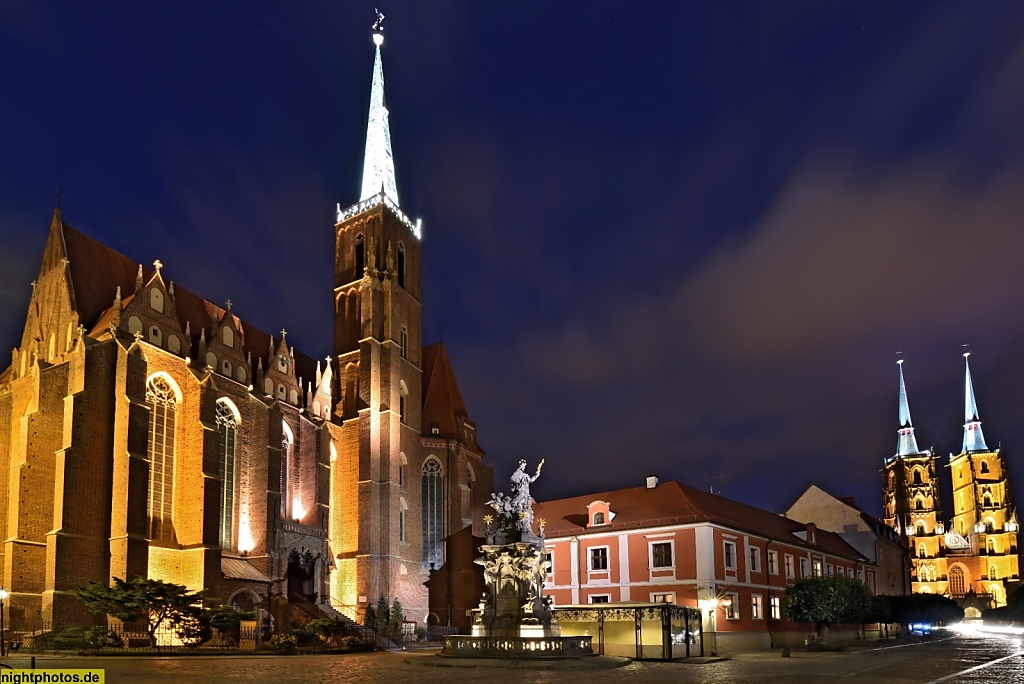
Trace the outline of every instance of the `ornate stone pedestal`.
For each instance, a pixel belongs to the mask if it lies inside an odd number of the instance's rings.
[[[494,494],[491,504],[499,514],[499,530],[491,534],[491,518],[484,518],[488,523],[488,543],[479,548],[483,556],[474,562],[483,566],[486,589],[474,614],[472,634],[446,637],[442,653],[446,656],[484,658],[573,658],[593,655],[590,636],[562,637],[551,607],[551,598],[543,596],[543,588],[550,562],[543,554],[543,538],[534,535],[531,528],[533,518],[528,484],[539,476],[540,468],[532,479],[524,473],[525,461],[521,461],[520,466],[511,479],[516,491],[515,498]]]

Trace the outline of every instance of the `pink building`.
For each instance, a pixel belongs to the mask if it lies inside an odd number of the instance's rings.
[[[544,526],[545,545],[552,561],[545,590],[557,606],[625,602],[672,602],[702,609],[707,650],[720,652],[799,644],[815,631],[812,625],[790,623],[781,612],[786,587],[800,577],[838,573],[863,580],[875,594],[877,567],[836,534],[716,495],[673,482],[659,484],[652,476],[644,486],[540,503],[535,507],[535,520]]]

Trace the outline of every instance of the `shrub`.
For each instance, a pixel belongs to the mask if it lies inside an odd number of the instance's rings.
[[[84,632],[84,640],[87,646],[92,649],[107,648],[122,648],[124,645],[123,639],[114,631],[102,626],[96,626]]]
[[[276,634],[269,640],[268,645],[280,655],[288,655],[295,654],[297,650],[297,643],[296,639],[293,635],[285,634]]]
[[[64,629],[55,636],[53,640],[53,649],[81,650],[88,646],[85,631],[81,628],[73,627]]]

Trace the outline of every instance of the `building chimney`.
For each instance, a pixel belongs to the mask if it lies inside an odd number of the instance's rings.
[[[659,480],[657,476],[651,475],[646,478],[646,486],[648,490],[653,490],[658,484]]]

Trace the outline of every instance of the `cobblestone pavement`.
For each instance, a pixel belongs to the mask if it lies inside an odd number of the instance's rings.
[[[592,684],[627,684],[631,682],[659,682],[715,684],[836,682],[894,684],[972,684],[984,682],[1024,682],[1024,644],[1021,636],[941,634],[926,642],[836,653],[794,652],[791,658],[781,658],[777,651],[737,655],[724,661],[696,663],[633,662],[623,667],[590,671],[517,669],[509,667],[471,667],[425,666],[425,662],[438,662],[433,653],[413,651],[336,656],[143,658],[139,657],[40,657],[36,667],[53,668],[105,668],[107,682],[167,683],[172,682],[315,682],[324,684],[342,682],[406,682],[448,684],[485,681],[489,684],[541,684],[569,682]],[[19,656],[6,661],[16,667],[26,660]]]

